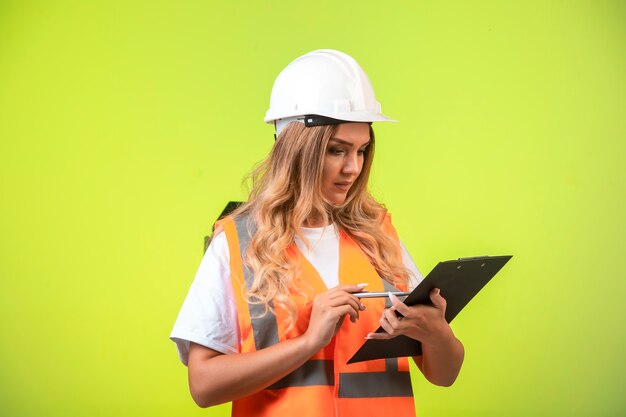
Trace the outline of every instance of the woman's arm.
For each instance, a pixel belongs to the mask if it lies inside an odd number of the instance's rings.
[[[396,297],[391,295],[392,306],[383,313],[380,323],[387,333],[370,333],[367,338],[376,339],[388,339],[400,335],[404,335],[420,341],[422,345],[422,356],[413,358],[415,362],[425,376],[431,383],[442,386],[449,386],[454,383],[462,365],[464,357],[464,348],[462,344],[454,335],[445,318],[446,301],[440,294],[439,289],[433,289],[430,294],[432,306],[423,305],[407,306]],[[397,317],[396,312],[397,311],[404,317]]]
[[[196,403],[201,407],[206,407],[223,403],[252,394],[277,381],[299,367],[311,356],[315,353],[307,340],[303,337],[298,337],[255,352],[239,354],[223,354],[195,343],[191,343],[189,355],[188,376],[191,395]]]
[[[279,380],[302,365],[312,356],[329,343],[339,328],[345,316],[349,315],[353,323],[358,319],[359,313],[364,307],[352,293],[362,291],[363,285],[341,285],[317,296],[314,300],[308,329],[303,335],[254,352],[225,355],[192,342],[189,355],[188,372],[191,395],[199,406],[204,407],[223,403],[255,393]]]

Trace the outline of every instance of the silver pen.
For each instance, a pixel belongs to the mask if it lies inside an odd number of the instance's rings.
[[[389,292],[361,292],[357,293],[352,293],[358,298],[372,298],[389,297]],[[398,297],[402,296],[406,296],[410,294],[412,292],[408,291],[410,292],[392,292],[390,293]]]

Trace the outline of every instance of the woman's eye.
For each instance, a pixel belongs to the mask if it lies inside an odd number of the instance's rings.
[[[329,148],[329,153],[333,155],[341,155],[343,153],[343,149],[339,148]]]

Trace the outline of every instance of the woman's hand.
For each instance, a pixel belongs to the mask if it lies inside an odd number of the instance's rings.
[[[462,344],[454,335],[450,327],[445,319],[446,301],[440,294],[439,289],[435,288],[429,294],[433,306],[422,305],[408,306],[391,294],[392,307],[384,311],[380,321],[385,333],[371,333],[366,336],[370,339],[388,339],[402,335],[418,340],[422,343],[422,356],[413,358],[425,377],[432,383],[441,386],[449,386],[456,380],[464,359],[464,349]],[[397,317],[396,311],[400,313],[404,317]]]
[[[372,339],[389,339],[400,335],[404,335],[428,344],[437,344],[448,339],[453,336],[451,329],[445,319],[446,303],[445,299],[440,295],[439,289],[435,288],[429,294],[433,306],[423,305],[408,306],[402,302],[394,295],[390,293],[390,299],[392,303],[392,307],[385,310],[380,320],[380,324],[387,333],[372,333],[368,334],[367,338]],[[397,317],[396,311],[400,313],[404,317]]]
[[[198,405],[205,407],[230,401],[253,394],[279,380],[302,365],[321,349],[328,344],[339,328],[345,316],[349,315],[352,321],[358,320],[359,312],[365,308],[352,293],[363,291],[364,285],[341,285],[315,297],[312,308],[308,329],[302,336],[283,341],[258,351],[226,355],[195,343],[191,343],[189,355],[189,382],[192,395]]]
[[[364,283],[355,285],[340,285],[316,296],[314,300],[308,328],[303,337],[307,338],[312,345],[314,351],[318,351],[329,343],[341,326],[346,315],[349,315],[352,322],[358,321],[360,311],[366,308],[352,293],[361,292],[365,287]]]

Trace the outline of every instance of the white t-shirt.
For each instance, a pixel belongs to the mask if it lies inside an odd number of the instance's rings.
[[[236,304],[232,291],[230,280],[229,252],[225,232],[215,235],[204,256],[170,335],[170,339],[176,343],[181,361],[187,366],[190,341],[225,354],[237,353],[240,340]],[[294,239],[297,247],[318,272],[329,289],[338,285],[339,254],[339,235],[333,224],[325,227],[315,228],[302,228],[302,234],[309,243],[309,247],[299,238]],[[409,287],[414,288],[423,278],[403,244],[401,244],[403,263],[410,270]]]

